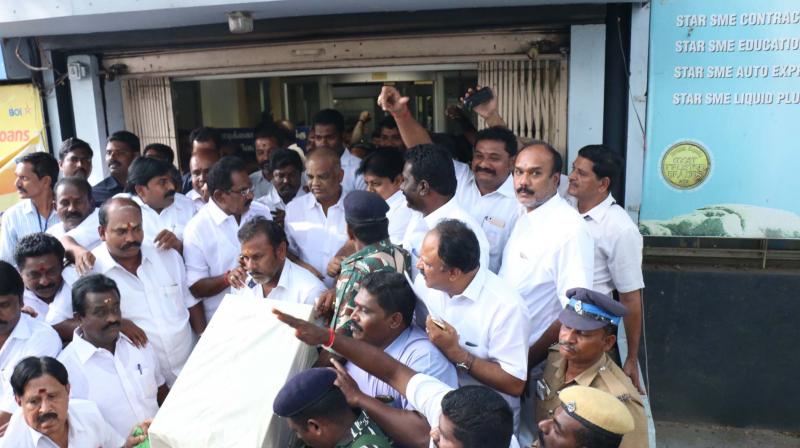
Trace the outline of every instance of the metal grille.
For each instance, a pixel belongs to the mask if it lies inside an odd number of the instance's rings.
[[[123,107],[126,129],[136,134],[140,137],[142,148],[151,143],[161,143],[170,146],[174,151],[178,149],[178,144],[174,120],[172,94],[170,80],[165,77],[153,78],[127,79],[122,80]],[[179,159],[176,154],[175,161]]]
[[[551,58],[538,58],[534,60],[490,60],[478,62],[478,84],[492,87],[498,97],[500,113],[512,131],[521,138],[545,140],[555,146],[564,156],[566,151],[567,93],[567,58],[559,56]],[[485,123],[479,119],[479,127],[484,129]]]

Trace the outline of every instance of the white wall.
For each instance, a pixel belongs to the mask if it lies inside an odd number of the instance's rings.
[[[642,199],[645,140],[644,126],[646,125],[646,118],[649,38],[650,8],[649,4],[642,6],[633,5],[632,9],[630,63],[630,88],[628,118],[628,127],[626,163],[626,178],[625,199],[626,209],[633,220],[637,223]]]
[[[603,133],[605,62],[605,24],[594,24],[592,25],[575,25],[571,26],[569,72],[568,111],[568,136],[567,168],[569,172],[579,149],[585,145],[602,143]]]

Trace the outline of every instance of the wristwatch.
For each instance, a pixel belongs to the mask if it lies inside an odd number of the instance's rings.
[[[464,361],[456,363],[455,366],[460,369],[465,371],[468,372],[470,371],[475,360],[475,356],[469,352],[467,350],[466,355],[466,357]]]

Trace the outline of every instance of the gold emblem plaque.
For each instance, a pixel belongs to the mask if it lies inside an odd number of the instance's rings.
[[[664,179],[672,186],[676,188],[685,190],[694,188],[701,184],[707,178],[710,171],[711,161],[708,153],[703,147],[696,143],[692,142],[682,142],[674,145],[669,148],[664,155],[661,161],[661,173]]]

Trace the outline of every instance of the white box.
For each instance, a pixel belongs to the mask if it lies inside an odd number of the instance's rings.
[[[262,299],[255,299],[226,295],[150,427],[150,441],[153,448],[215,448],[240,447],[285,448],[294,439],[294,435],[283,420],[272,412],[272,406],[275,397],[288,378],[312,365],[318,356],[316,350],[301,342],[294,336],[294,329],[278,321],[271,311],[273,307],[298,318],[309,320],[313,313],[313,306]]]

